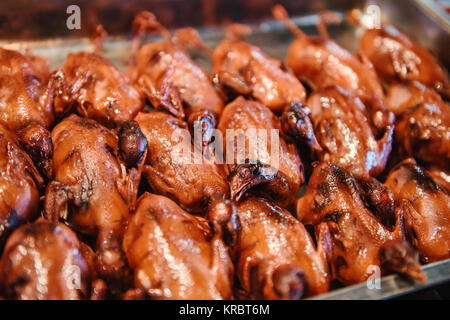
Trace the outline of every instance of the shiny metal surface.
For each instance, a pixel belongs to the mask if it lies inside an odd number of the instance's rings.
[[[426,15],[430,16],[430,18],[435,20],[448,32],[450,32],[450,13],[444,10],[444,6],[439,4],[436,0],[414,0],[419,7],[423,10]],[[442,3],[449,2],[446,0]]]
[[[373,287],[373,285],[371,290],[367,284],[368,283],[364,283],[335,290],[325,294],[311,298],[311,300],[367,300],[390,299],[426,288],[436,286],[450,281],[450,259],[430,264],[423,267],[423,269],[427,276],[427,284],[424,286],[416,282],[414,282],[399,275],[392,275],[386,276],[380,279],[380,284],[379,289]]]

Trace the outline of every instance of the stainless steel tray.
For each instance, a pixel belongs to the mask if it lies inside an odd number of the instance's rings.
[[[382,13],[382,22],[391,23],[399,27],[424,46],[431,50],[449,70],[450,64],[450,57],[447,46],[450,41],[450,22],[430,10],[429,4],[422,0],[396,1],[379,0],[381,1],[366,1],[378,5]],[[381,280],[381,289],[370,290],[365,283],[332,291],[326,294],[312,298],[315,299],[385,299],[392,298],[446,282],[450,282],[450,259],[424,266],[428,279],[425,286],[409,281],[398,275],[385,276]],[[87,38],[74,39],[70,38],[33,41],[22,41],[0,40],[0,46],[22,50],[29,46],[36,55],[47,57],[53,70],[62,64],[69,52],[85,50],[89,51],[93,49]],[[290,43],[294,39],[292,35],[281,23],[274,21],[266,21],[256,25],[252,25],[254,32],[245,39],[249,42],[259,46],[266,52],[272,56],[283,59]],[[128,59],[131,45],[130,36],[116,36],[106,39],[104,43],[105,57],[123,71],[127,69],[124,62]],[[357,49],[358,43],[357,39],[361,32],[359,28],[344,22],[342,24],[328,27],[331,37],[344,47],[353,52]],[[336,8],[336,2],[331,0],[325,1],[310,1],[311,7],[305,8],[305,12],[310,12],[311,14],[293,17],[293,21],[298,25],[308,34],[316,34],[315,24],[317,17],[314,13],[314,8]],[[206,44],[212,48],[223,38],[223,28],[202,28],[199,31]],[[211,62],[209,57],[199,52],[193,52],[193,59],[207,71],[211,71]],[[345,6],[335,12],[343,17],[346,10],[350,9],[349,5],[364,8],[365,2],[345,1]],[[149,37],[149,41],[158,37]]]
[[[427,277],[427,282],[425,286],[405,278],[399,275],[392,275],[386,276],[380,279],[380,284],[378,288],[368,286],[367,283],[363,283],[331,291],[328,293],[311,298],[310,300],[371,300],[390,299],[415,292],[424,289],[440,285],[450,281],[450,259],[430,264],[423,267]]]
[[[450,70],[450,56],[448,52],[448,43],[450,43],[450,21],[443,16],[436,14],[427,0],[390,1],[386,0],[348,1],[316,0],[314,1],[305,1],[305,15],[293,17],[294,22],[300,26],[308,34],[317,34],[315,26],[317,9],[332,8],[339,8],[340,3],[342,8],[335,10],[342,18],[346,11],[354,7],[365,8],[366,3],[379,5],[382,15],[382,22],[391,23],[397,26],[435,54],[446,68]],[[27,47],[31,48],[36,55],[44,56],[49,59],[51,68],[55,68],[61,65],[69,52],[84,50],[93,50],[87,38],[74,38],[70,37],[42,40],[16,41],[8,39],[2,40],[0,37],[0,46],[23,50]],[[294,38],[280,22],[268,20],[257,24],[251,24],[254,31],[252,35],[246,38],[250,42],[259,46],[270,55],[280,59],[284,58],[287,48]],[[104,43],[106,57],[120,69],[127,70],[124,62],[128,57],[131,44],[128,30],[123,30],[126,35],[110,37]],[[358,46],[358,39],[362,30],[344,21],[342,24],[329,26],[330,35],[341,45],[354,53]],[[214,47],[223,38],[223,27],[210,27],[198,29],[207,45]],[[211,70],[209,58],[197,53],[194,59],[207,70]],[[104,25],[107,31],[108,25]],[[148,37],[149,40],[156,37]]]

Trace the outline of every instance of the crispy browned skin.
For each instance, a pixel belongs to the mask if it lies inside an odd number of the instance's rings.
[[[286,58],[286,62],[290,68],[294,71],[297,76],[312,84],[315,89],[322,88],[333,85],[338,85],[352,92],[370,106],[371,101],[384,98],[382,88],[376,75],[370,67],[366,66],[351,54],[339,46],[332,40],[316,37],[298,38],[290,45]]]
[[[431,166],[427,168],[427,173],[431,176],[434,181],[443,187],[447,189],[448,192],[450,192],[450,171],[449,173],[450,168],[444,169],[435,166]]]
[[[93,120],[79,117],[73,113],[56,126],[52,132],[55,149],[53,160],[54,179],[47,187],[45,199],[44,214],[46,218],[53,220],[61,218],[68,224],[80,232],[97,237],[96,260],[100,274],[106,278],[120,281],[124,280],[127,273],[126,262],[120,247],[124,229],[129,216],[129,206],[133,206],[130,194],[137,191],[137,186],[133,174],[128,175],[124,164],[119,161],[118,155],[118,137],[109,130]]]
[[[326,233],[320,233],[318,237],[318,248],[316,248],[309,234],[302,223],[297,220],[286,210],[262,198],[251,197],[242,201],[238,205],[238,213],[241,225],[241,231],[237,247],[235,248],[236,274],[245,293],[249,297],[259,299],[298,299],[304,296],[310,296],[326,292],[329,288],[330,275],[328,268],[326,256],[331,254],[331,243]]]
[[[102,56],[96,53],[80,52],[69,54],[63,66],[62,70],[57,71],[55,75],[55,86],[59,93],[55,98],[55,113],[57,117],[62,117],[74,110],[80,115],[87,118],[93,119],[106,126],[112,128],[125,121],[133,119],[136,115],[144,106],[144,100],[138,91],[125,75]]]
[[[373,64],[378,74],[382,80],[389,83],[396,81],[418,81],[427,86],[435,89],[446,97],[450,97],[450,92],[449,77],[447,71],[439,63],[431,53],[395,27],[391,25],[386,25],[378,29],[372,29],[366,30],[360,41],[360,48],[370,60]]]
[[[25,225],[15,231],[7,241],[0,263],[0,282],[2,294],[6,299],[33,300],[75,300],[89,298],[91,289],[91,282],[96,274],[93,268],[93,252],[89,247],[81,243],[74,232],[66,226],[60,223],[54,223],[39,220],[34,223]]]
[[[330,87],[313,92],[310,96],[307,103],[311,111],[310,117],[314,125],[316,137],[323,150],[317,153],[320,160],[335,163],[358,177],[376,176],[382,172],[386,165],[392,147],[393,133],[393,126],[388,127],[383,136],[379,140],[375,137],[370,127],[370,123],[366,116],[365,107],[359,98],[339,87]]]
[[[309,182],[307,191],[304,197],[300,198],[297,204],[297,214],[300,220],[307,224],[315,224],[316,231],[321,228],[327,229],[331,236],[333,247],[333,254],[331,260],[333,276],[345,284],[352,284],[365,281],[371,274],[371,266],[382,266],[382,272],[393,271],[404,273],[422,282],[426,279],[418,261],[418,255],[403,239],[402,213],[397,210],[395,214],[395,224],[384,225],[380,221],[386,216],[392,215],[393,207],[393,200],[388,190],[380,183],[373,179],[370,188],[361,192],[358,181],[348,172],[331,163],[323,162],[315,168]],[[386,212],[380,212],[376,215],[368,209],[368,203],[375,203],[379,206],[386,208]],[[370,197],[378,192],[376,199]]]
[[[300,82],[291,72],[284,69],[281,61],[270,57],[264,53],[261,49],[246,42],[240,39],[240,35],[251,32],[248,27],[241,25],[233,25],[227,29],[227,35],[225,39],[221,41],[214,51],[213,56],[213,73],[220,84],[234,91],[238,94],[251,96],[272,110],[275,114],[280,114],[283,110],[285,106],[292,102],[305,102],[306,96],[306,92],[303,86]]]
[[[0,86],[1,90],[0,101],[0,123],[4,125],[8,129],[14,131],[21,129],[31,123],[36,123],[48,129],[53,122],[53,115],[51,105],[51,101],[48,102],[46,93],[48,76],[48,71],[35,64],[32,59],[16,51],[0,48]]]
[[[329,38],[325,25],[328,22],[337,22],[338,18],[328,11],[320,15],[318,27],[321,36],[307,36],[289,20],[286,12],[279,4],[273,8],[274,16],[285,23],[297,37],[289,47],[285,61],[298,78],[305,81],[314,89],[324,88],[335,85],[344,88],[360,98],[368,109],[371,121],[378,130],[383,130],[388,125],[393,123],[395,117],[386,109],[382,86],[372,65],[363,55],[356,57]]]
[[[432,89],[425,86],[417,82],[394,84],[389,87],[388,94],[388,102],[389,108],[397,114],[397,121],[395,131],[395,137],[399,146],[400,152],[409,157],[414,157],[428,166],[435,166],[445,171],[450,167],[450,106],[442,100],[440,96]]]
[[[435,182],[422,168],[417,165],[414,159],[407,159],[401,163],[390,172],[385,184],[392,190],[399,205],[398,209],[404,214],[405,226],[409,241],[418,249],[422,260],[426,263],[450,258],[450,197],[448,191]]]
[[[53,90],[48,86],[49,72],[45,60],[33,56],[29,53],[23,56],[20,52],[0,48],[0,123],[8,129],[17,133],[21,144],[44,175],[51,178],[51,165],[50,160],[52,156],[52,144],[49,138],[50,134],[48,130],[52,125],[54,120],[52,104],[53,96]]]
[[[450,168],[450,107],[445,104],[429,104],[425,103],[409,109],[398,118],[395,131],[395,137],[404,153],[409,156],[413,156],[428,164],[433,164],[441,168],[446,169]]]
[[[434,89],[427,87],[416,81],[409,82],[396,82],[389,85],[387,89],[386,98],[386,104],[390,111],[394,112],[397,117],[410,108],[414,107],[422,103],[437,104],[441,105],[445,104],[441,97]]]
[[[277,202],[284,206],[293,202],[300,185],[304,182],[303,165],[294,144],[286,142],[283,137],[279,136],[279,150],[272,150],[272,135],[279,135],[280,121],[269,108],[256,101],[247,100],[242,97],[238,97],[226,106],[224,110],[218,126],[224,137],[224,146],[226,153],[226,162],[225,169],[230,179],[231,197],[239,200],[250,188],[258,188],[271,194]],[[251,151],[250,143],[255,146],[255,136],[258,132],[245,134],[246,145],[243,159],[239,159],[236,142],[241,138],[236,139],[229,130],[242,131],[241,136],[247,129],[260,129],[267,132],[267,146],[258,146],[258,155]],[[264,168],[272,164],[271,160],[278,162],[278,168],[272,172],[264,173]],[[243,163],[244,160],[258,160],[258,163]],[[272,151],[278,159],[271,159]],[[229,146],[234,147],[231,151]]]
[[[219,43],[213,53],[213,66],[214,82],[226,89],[231,90],[234,94],[252,97],[278,115],[284,112],[281,118],[283,131],[294,138],[296,142],[307,145],[314,149],[319,149],[309,117],[310,110],[304,105],[306,97],[306,91],[301,83],[290,70],[286,70],[280,61],[268,56],[257,47],[243,41],[240,36],[251,31],[247,26],[234,24],[228,27],[225,39]]]
[[[221,112],[224,104],[210,81],[208,75],[200,67],[196,65],[182,49],[169,42],[148,43],[140,49],[137,60],[137,68],[136,81],[142,77],[146,78],[152,82],[155,88],[162,88],[167,82],[170,83],[168,90],[177,95],[188,109],[185,110],[187,116],[198,111],[209,110],[218,116]],[[177,110],[177,112],[170,110],[175,116],[184,117],[184,110]],[[145,80],[141,84],[146,85]]]
[[[147,296],[156,299],[231,299],[234,268],[228,253],[228,249],[221,238],[221,234],[211,230],[206,219],[188,214],[173,201],[163,196],[146,193],[139,199],[136,211],[124,236],[123,247],[131,267],[134,269],[135,288],[142,290]]]
[[[166,109],[175,116],[181,119],[186,118],[191,130],[196,121],[200,121],[203,131],[203,141],[209,142],[211,134],[210,130],[214,128],[224,106],[224,102],[212,84],[207,73],[193,62],[187,53],[184,43],[184,39],[178,39],[170,34],[156,19],[152,13],[145,11],[136,16],[133,26],[134,38],[132,53],[132,63],[130,69],[130,79],[138,85],[154,107]],[[141,37],[148,31],[161,33],[165,41],[148,43],[139,49]],[[195,31],[190,30],[190,34],[196,35]]]
[[[25,222],[30,221],[36,216],[39,203],[39,188],[42,186],[43,180],[30,158],[19,146],[16,136],[1,125],[0,126],[0,170],[2,174],[0,176],[0,238],[1,240],[19,225]]]
[[[193,146],[186,122],[180,120],[168,114],[160,112],[151,113],[139,113],[135,119],[148,141],[148,152],[143,171],[144,175],[154,192],[164,195],[174,200],[182,207],[191,212],[202,212],[213,200],[229,198],[229,188],[225,177],[220,167],[211,161],[202,158],[201,152]],[[196,159],[200,159],[200,163],[195,163]]]

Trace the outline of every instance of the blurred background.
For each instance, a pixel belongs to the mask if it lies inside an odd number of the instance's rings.
[[[189,26],[199,27],[204,26],[219,26],[232,22],[258,22],[270,18],[270,8],[277,3],[284,5],[289,12],[291,16],[308,14],[325,9],[332,10],[346,10],[357,7],[361,7],[368,1],[353,0],[318,1],[314,0],[94,0],[0,0],[0,39],[33,39],[59,37],[81,37],[89,35],[96,24],[100,23],[104,25],[110,35],[119,35],[129,32],[133,17],[142,10],[149,10],[155,13],[159,20],[166,26],[170,28]],[[81,30],[68,30],[66,26],[67,15],[66,10],[69,5],[78,5],[81,10]],[[450,7],[450,0],[427,0],[427,2],[434,2],[445,11]]]
[[[161,23],[170,28],[188,26],[219,26],[232,22],[256,22],[270,17],[270,8],[276,3],[282,3],[292,15],[301,14],[324,9],[325,2],[314,0],[211,0],[69,0],[0,0],[0,39],[31,39],[67,36],[72,37],[88,36],[96,24],[100,23],[104,25],[110,35],[119,35],[129,31],[134,16],[142,10],[149,10],[156,14]],[[66,29],[66,20],[68,16],[66,12],[67,6],[76,4],[81,8],[81,29],[73,31]],[[327,8],[332,10],[338,8],[351,8],[363,1],[353,0],[345,0],[341,1],[327,1]]]
[[[68,41],[90,36],[97,24],[102,24],[112,38],[129,40],[132,22],[135,16],[143,10],[152,11],[161,23],[170,29],[191,26],[202,29],[203,39],[213,38],[209,44],[213,47],[221,36],[215,34],[210,38],[204,30],[220,30],[223,26],[232,22],[245,23],[261,27],[261,23],[271,19],[271,7],[280,2],[287,10],[291,18],[300,17],[294,21],[308,34],[316,34],[315,17],[318,12],[325,9],[335,11],[343,17],[347,11],[355,8],[364,9],[371,3],[380,6],[382,23],[393,23],[435,54],[448,69],[450,65],[450,56],[447,51],[450,40],[450,0],[263,0],[0,0],[0,44],[12,46],[13,49],[22,49],[29,46],[26,41],[60,38]],[[347,23],[336,26],[330,26],[329,30],[333,38],[350,51],[354,51],[356,45],[354,28]],[[277,43],[281,34],[274,35],[275,39],[270,39],[265,31],[272,30],[275,25],[265,24],[264,34],[256,44],[262,46],[271,54],[279,58],[283,58],[284,50]],[[80,10],[80,29],[70,30],[66,24],[70,15],[66,9],[75,4]],[[128,49],[127,44],[121,43],[106,55],[111,59],[120,59],[124,50]],[[60,46],[51,62],[56,66],[65,57]],[[290,43],[289,32],[284,32],[285,42]],[[46,44],[47,48],[56,45],[52,42]],[[43,47],[32,43],[31,47]],[[66,50],[76,49],[71,47]]]
[[[270,13],[270,7],[276,2],[272,0],[250,0],[246,1],[236,0],[96,0],[0,0],[0,37],[4,39],[26,39],[63,36],[78,37],[88,35],[94,26],[99,23],[103,24],[111,35],[121,34],[130,28],[134,16],[142,10],[149,10],[155,13],[159,20],[165,25],[170,28],[180,27],[189,25],[198,27],[224,24],[230,21],[255,20]],[[66,28],[66,21],[67,17],[66,8],[74,4],[79,5],[82,14],[81,29],[73,32]],[[295,1],[281,1],[291,10],[301,12],[303,7],[309,6],[316,1],[302,0]],[[353,1],[345,1],[350,6]]]

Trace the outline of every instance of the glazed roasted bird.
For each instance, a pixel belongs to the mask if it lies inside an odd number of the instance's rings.
[[[399,210],[404,217],[405,227],[408,239],[419,252],[422,260],[426,263],[450,258],[450,197],[449,192],[435,182],[422,168],[418,166],[414,160],[410,158],[401,163],[391,171],[385,183],[393,192],[396,200],[399,204],[397,210]]]
[[[252,98],[269,108],[273,112],[280,116],[284,109],[282,120],[283,130],[287,131],[300,143],[308,146],[315,150],[319,149],[309,117],[310,111],[304,104],[306,97],[306,92],[302,84],[290,71],[285,69],[282,62],[268,56],[259,48],[243,41],[240,36],[252,32],[247,26],[234,24],[227,28],[226,38],[219,43],[213,54],[213,67],[214,81],[221,86],[232,90],[235,94],[247,96]]]
[[[202,152],[193,146],[188,129],[187,123],[168,114],[160,112],[153,112],[149,113],[139,113],[135,119],[148,141],[148,152],[143,169],[144,175],[152,190],[156,193],[164,195],[174,200],[184,209],[194,213],[205,213],[207,207],[216,200],[227,199],[229,195],[229,187],[221,167],[212,160],[203,157]]]
[[[373,266],[380,266],[382,273],[391,271],[405,274],[412,278],[421,282],[425,282],[425,277],[418,260],[418,254],[404,239],[403,222],[403,215],[401,211],[394,209],[394,201],[390,190],[374,179],[369,183],[361,183],[348,172],[333,164],[324,161],[316,167],[309,182],[305,196],[299,199],[297,205],[297,217],[306,224],[314,224],[317,233],[326,231],[330,233],[333,251],[330,263],[332,267],[333,277],[347,285],[365,281],[371,274]],[[370,211],[369,207],[377,207],[377,211]]]
[[[47,185],[44,208],[44,216],[51,221],[56,221],[61,218],[70,226],[82,233],[95,236],[97,240],[96,251],[96,265],[101,276],[111,281],[121,282],[126,280],[127,270],[127,263],[121,248],[121,240],[129,215],[130,208],[134,207],[139,179],[137,169],[140,165],[136,162],[128,174],[124,163],[130,163],[130,159],[124,159],[122,164],[120,155],[135,159],[137,153],[124,136],[119,138],[110,131],[93,120],[79,117],[73,113],[57,125],[52,132],[52,137],[55,147],[53,161],[54,180]],[[138,131],[125,128],[119,132],[123,135],[135,135],[134,142],[144,138]],[[136,160],[142,162],[145,156],[146,144],[137,143],[134,148],[143,147],[142,156]]]
[[[439,168],[435,166],[432,166],[428,168],[427,173],[431,176],[434,181],[443,187],[447,189],[448,192],[450,192],[450,173],[447,171]],[[450,169],[446,169],[449,170],[450,170]]]
[[[424,103],[410,109],[400,116],[397,122],[395,132],[395,136],[401,147],[407,155],[413,156],[427,164],[433,164],[445,170],[449,170],[450,166],[450,107],[446,105],[430,104]]]
[[[327,261],[327,256],[332,254],[331,240],[325,229],[321,229],[318,234],[318,244],[317,248],[303,224],[296,219],[287,211],[262,198],[251,197],[241,201],[238,205],[238,213],[241,225],[241,232],[235,249],[236,273],[243,291],[243,295],[247,298],[266,299],[297,299],[326,292],[329,288],[330,276]]]
[[[338,17],[330,12],[323,12],[319,18],[318,28],[321,35],[314,37],[308,36],[290,21],[286,11],[282,6],[276,5],[273,9],[273,14],[275,18],[283,22],[292,31],[296,38],[289,48],[286,58],[286,64],[300,79],[306,82],[314,89],[319,89],[331,86],[339,86],[349,91],[360,98],[367,108],[370,121],[379,134],[385,132],[386,128],[394,123],[394,115],[387,110],[384,101],[384,95],[382,87],[375,71],[369,60],[363,54],[356,57],[329,38],[326,28],[326,23],[339,21]]]
[[[399,273],[423,284],[427,280],[421,264],[450,259],[450,86],[448,73],[428,51],[391,25],[364,31],[358,53],[354,55],[329,38],[327,24],[340,22],[339,16],[326,10],[318,15],[318,36],[308,36],[292,22],[284,8],[277,4],[271,13],[295,35],[283,63],[243,39],[252,31],[247,25],[231,24],[214,50],[207,47],[193,27],[170,32],[149,11],[140,12],[133,22],[129,74],[125,75],[103,56],[102,41],[107,32],[99,25],[91,36],[94,52],[69,53],[62,67],[50,73],[46,60],[25,52],[0,49],[0,299],[301,299],[325,293],[334,286],[358,284],[374,276]],[[212,57],[212,79],[196,62],[192,46]],[[163,39],[143,44],[146,35],[155,34]],[[154,109],[143,112],[147,100]],[[40,189],[47,183],[45,195],[40,198]],[[362,17],[349,15],[353,22]]]
[[[169,32],[156,19],[152,13],[145,11],[137,16],[133,24],[133,31],[134,35],[130,71],[130,79],[141,88],[146,97],[155,108],[164,108],[179,119],[186,119],[192,131],[196,121],[198,121],[202,130],[202,140],[204,144],[210,143],[211,131],[216,125],[216,120],[220,115],[224,104],[205,71],[195,64],[188,55],[183,41],[179,41],[176,37],[172,37]],[[145,32],[159,32],[163,37],[163,41],[148,43],[139,49],[140,42]]]
[[[236,94],[252,97],[279,115],[287,105],[292,102],[304,103],[306,98],[306,92],[303,86],[297,78],[289,71],[285,69],[281,61],[270,57],[264,53],[261,49],[242,40],[241,36],[252,33],[248,26],[235,24],[228,27],[226,31],[226,36],[215,49],[213,55],[213,68],[214,80],[220,85],[232,90]]]
[[[307,103],[311,111],[310,117],[313,123],[317,139],[322,149],[318,154],[319,161],[328,161],[341,167],[358,177],[367,177],[379,175],[385,167],[392,148],[394,126],[389,126],[383,136],[377,140],[370,127],[370,123],[366,116],[365,107],[359,98],[339,87],[330,87],[313,92],[309,97]]]
[[[409,82],[396,82],[391,84],[387,87],[386,100],[387,107],[397,116],[399,116],[409,109],[423,103],[444,105],[445,103],[437,92],[433,89],[429,88],[417,81],[413,81]]]
[[[432,89],[425,86],[417,82],[412,82],[408,84],[395,84],[390,86],[388,92],[388,107],[398,115],[395,131],[395,137],[398,143],[400,153],[408,157],[414,157],[428,166],[435,166],[444,171],[450,170],[450,106],[442,100],[440,96]]]
[[[54,105],[56,117],[62,118],[75,111],[81,116],[92,119],[109,128],[114,128],[124,122],[133,119],[144,106],[144,100],[137,89],[123,73],[102,56],[101,49],[101,38],[104,32],[102,27],[98,26],[93,36],[93,40],[96,46],[96,53],[82,52],[70,53],[61,69],[57,70],[53,75],[54,79],[54,87],[56,91]]]
[[[48,84],[49,78],[49,72],[45,60],[33,56],[29,53],[23,55],[16,51],[0,48],[0,123],[7,129],[16,133],[24,150],[27,152],[43,175],[50,178],[51,176],[51,160],[53,148],[48,129],[50,128],[54,120],[52,105],[53,99],[53,91]]]
[[[38,215],[39,197],[39,190],[43,184],[43,180],[30,158],[20,147],[16,136],[0,124],[0,228],[0,239],[2,243],[10,232],[25,222],[31,221]]]
[[[210,228],[206,219],[189,214],[183,210],[173,201],[163,196],[146,193],[139,199],[136,211],[124,236],[123,247],[131,267],[134,271],[134,277],[135,289],[125,295],[127,298],[148,297],[155,299],[230,299],[232,294],[234,268],[229,255],[227,247],[221,237],[225,235],[222,231],[223,225],[236,219],[228,202],[215,203],[214,216],[209,218],[213,221],[214,229]],[[227,232],[237,232],[238,224],[234,223],[235,229],[226,229]],[[225,220],[218,220],[214,217]]]
[[[2,296],[8,299],[31,300],[62,300],[95,299],[104,298],[106,287],[101,280],[94,280],[96,275],[93,265],[93,252],[88,246],[80,242],[74,232],[66,226],[60,223],[53,223],[40,219],[34,223],[25,225],[16,230],[8,239],[0,263],[0,288]]]
[[[385,25],[380,28],[366,30],[360,40],[360,49],[371,61],[377,73],[382,80],[388,83],[399,81],[405,82],[416,81],[436,90],[446,98],[450,98],[450,82],[448,73],[439,63],[432,54],[394,26],[390,25]]]
[[[257,101],[247,100],[240,96],[226,106],[220,119],[218,128],[225,137],[225,143],[226,161],[225,170],[229,177],[231,195],[232,199],[240,200],[249,189],[257,190],[271,198],[284,207],[294,202],[296,193],[300,186],[304,182],[303,165],[294,144],[286,142],[279,134],[281,128],[279,119],[273,114],[271,110]]]

